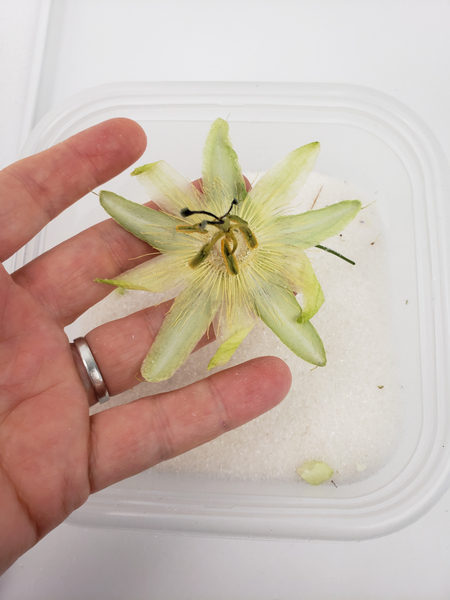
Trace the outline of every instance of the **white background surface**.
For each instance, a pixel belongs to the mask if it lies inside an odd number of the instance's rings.
[[[160,0],[54,0],[47,46],[43,46],[48,5],[45,0],[1,0],[0,39],[0,166],[15,159],[33,121],[73,93],[105,82],[129,80],[168,81],[299,81],[355,83],[387,93],[414,109],[434,132],[450,157],[450,2],[442,0],[411,1],[327,0],[230,0],[226,2]],[[450,598],[450,492],[427,515],[406,529],[382,539],[358,543],[284,542],[178,537],[139,532],[96,530],[62,525],[16,563],[0,580],[0,597],[4,600],[77,598],[240,599],[387,599],[430,600]]]

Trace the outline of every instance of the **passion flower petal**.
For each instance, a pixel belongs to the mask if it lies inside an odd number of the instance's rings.
[[[207,368],[209,370],[222,365],[226,364],[230,359],[236,350],[245,338],[250,332],[252,330],[253,326],[240,330],[228,339],[222,344],[220,346],[213,357],[210,361]]]
[[[298,319],[301,313],[301,309],[293,293],[279,286],[266,283],[264,287],[254,298],[255,306],[255,311],[261,319],[279,338],[289,348],[298,356],[307,362],[323,367],[326,363],[326,355],[322,340],[313,326],[310,322],[299,323]]]
[[[294,292],[301,293],[303,298],[302,307],[302,312],[300,316],[297,320],[300,323],[304,323],[313,317],[321,307],[325,299],[321,286],[317,278],[310,262],[308,258],[304,252],[299,251],[299,265],[297,271],[292,274],[292,289]]]
[[[247,289],[247,298],[243,293],[236,278],[233,277],[231,285],[226,286],[228,290],[222,289],[220,294],[224,300],[216,314],[213,323],[215,335],[220,345],[240,331],[247,329],[252,329],[259,320],[250,306],[243,304],[243,301],[247,299],[253,294]]]
[[[111,192],[101,191],[99,195],[101,205],[114,220],[125,229],[140,239],[162,252],[183,252],[192,247],[186,236],[177,232],[176,227],[185,224],[184,220],[175,217],[164,212],[155,210],[128,200]]]
[[[191,271],[185,263],[185,260],[178,255],[159,255],[146,262],[131,269],[116,278],[110,279],[96,279],[97,282],[110,284],[125,289],[129,289],[147,291],[157,293],[168,291],[176,287],[183,282],[187,283]]]
[[[271,242],[276,243],[281,243],[293,245],[301,249],[306,249],[315,246],[321,242],[340,233],[355,217],[361,208],[361,202],[358,200],[350,200],[337,203],[322,209],[309,211],[297,215],[285,216],[279,216],[273,225]]]
[[[303,296],[300,302],[303,310],[297,320],[299,323],[303,323],[311,319],[318,311],[321,307],[325,299],[321,286],[316,276],[310,261],[305,252],[293,246],[289,246],[285,245],[281,251],[285,263],[283,272],[285,273],[289,288],[294,292]],[[290,265],[292,268],[285,268]],[[282,266],[280,265],[280,273]]]
[[[152,201],[156,203],[161,210],[167,213],[178,217],[183,208],[197,209],[204,204],[202,196],[188,180],[181,175],[164,161],[158,161],[135,169],[132,173],[142,185],[147,192]]]
[[[218,214],[224,214],[234,198],[240,202],[246,197],[246,189],[237,155],[232,147],[229,135],[229,127],[227,121],[218,118],[212,125],[204,147],[202,177],[203,175],[203,191],[208,200],[209,209]]]
[[[291,201],[298,195],[314,166],[321,147],[317,141],[294,150],[262,176],[253,189],[249,192],[248,197],[240,215],[246,220],[258,223],[267,221],[267,216],[271,218],[287,208]],[[257,221],[255,212],[260,216]]]
[[[297,247],[284,244],[268,244],[259,254],[257,263],[260,271],[268,281],[276,285],[287,288],[298,294],[302,294],[303,298],[301,302],[302,311],[297,320],[300,323],[306,322],[316,314],[324,302],[324,297],[322,289],[309,260],[305,253]]]
[[[141,372],[146,381],[156,382],[168,379],[186,360],[212,321],[220,303],[220,299],[208,289],[202,289],[198,282],[194,282],[178,296],[166,317],[149,352],[142,365]]]

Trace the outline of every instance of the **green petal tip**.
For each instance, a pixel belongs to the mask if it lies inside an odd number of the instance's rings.
[[[157,162],[149,163],[141,166],[133,170],[133,171],[130,176],[136,176],[141,174],[152,169],[157,163],[158,161]]]
[[[110,279],[105,279],[97,278],[93,281],[97,283],[102,283],[111,285],[118,286],[118,285],[115,281]]]

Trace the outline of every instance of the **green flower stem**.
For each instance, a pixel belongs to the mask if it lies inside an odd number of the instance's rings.
[[[350,259],[347,258],[341,254],[329,248],[322,245],[317,244],[316,247],[323,250],[328,252],[336,256],[353,265],[355,265],[355,262]]]

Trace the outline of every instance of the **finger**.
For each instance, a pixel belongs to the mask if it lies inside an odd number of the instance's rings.
[[[64,327],[71,323],[87,310],[114,290],[113,286],[95,282],[95,278],[111,279],[149,259],[156,254],[155,250],[117,225],[112,219],[108,219],[68,240],[35,259],[14,273],[13,280],[31,293],[41,304],[55,321]]]
[[[0,210],[0,221],[2,225],[2,234],[0,240],[0,261],[5,260],[20,248],[45,226],[48,222],[73,203],[94,188],[118,174],[138,159],[144,151],[146,143],[145,134],[139,125],[128,119],[112,119],[86,130],[43,152],[16,162],[0,172],[0,187],[1,191]]]
[[[138,473],[159,463],[207,442],[222,434],[247,422],[272,408],[282,400],[289,390],[291,379],[288,367],[278,358],[266,357],[253,360],[236,367],[223,371],[182,389],[138,400],[126,405],[101,412],[91,417],[91,445],[92,449],[90,466],[91,492],[95,492],[109,485]]]

